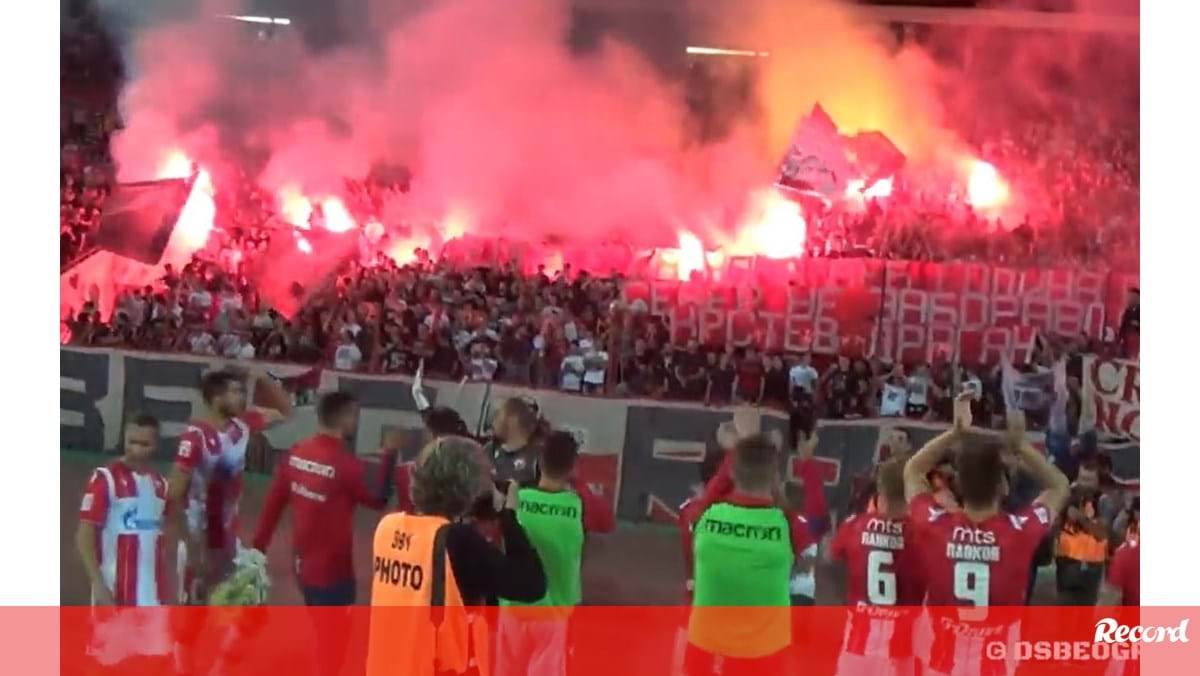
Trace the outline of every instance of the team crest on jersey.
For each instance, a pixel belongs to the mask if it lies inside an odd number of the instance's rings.
[[[94,496],[90,493],[86,493],[83,497],[81,504],[81,511],[86,511],[91,509],[94,501]]]
[[[521,470],[525,468],[526,462],[524,458],[517,457],[514,461],[514,468],[517,470]]]
[[[187,439],[180,440],[179,451],[179,456],[182,458],[188,458],[191,456],[193,449],[191,441]]]

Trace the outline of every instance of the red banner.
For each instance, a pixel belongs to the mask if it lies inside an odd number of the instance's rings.
[[[651,313],[666,318],[674,341],[681,343],[694,339],[710,345],[755,345],[761,349],[898,358],[904,362],[956,360],[968,363],[994,363],[1008,350],[1017,361],[1028,360],[1038,335],[1104,338],[1119,321],[1127,289],[1138,284],[1136,275],[1083,270],[1021,270],[974,263],[923,263],[862,258],[776,260],[759,257],[730,257],[719,270],[709,270],[704,279],[679,282],[669,264],[651,265],[648,274],[626,284],[626,301],[642,301]]]

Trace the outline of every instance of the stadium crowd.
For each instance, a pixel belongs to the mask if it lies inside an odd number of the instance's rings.
[[[123,76],[123,65],[119,51],[90,3],[64,3],[60,55],[60,264],[65,267],[90,250],[92,237],[99,226],[105,200],[112,190],[114,172],[109,142],[121,124],[117,108],[117,95]]]
[[[814,357],[746,347],[672,344],[665,321],[621,302],[621,279],[572,272],[520,274],[515,265],[495,268],[461,268],[421,253],[417,262],[401,266],[385,256],[375,256],[369,265],[353,261],[334,283],[312,296],[294,316],[285,318],[264,302],[245,273],[248,265],[267,248],[266,229],[215,230],[211,243],[180,271],[167,266],[165,276],[153,285],[123,292],[108,322],[90,302],[69,324],[70,343],[314,364],[348,371],[412,374],[423,361],[428,375],[453,379],[489,380],[586,394],[674,399],[717,405],[736,403],[810,409],[823,419],[897,415],[949,422],[952,399],[963,386],[975,387],[981,395],[978,418],[990,421],[1000,402],[1000,370],[952,364],[888,364],[878,359]],[[1138,333],[1136,293],[1131,295],[1118,342],[1109,345],[1082,338],[1054,345],[1041,341],[1028,371],[1048,373],[1059,355],[1068,363],[1072,415],[1077,417],[1083,353],[1110,352],[1130,355]]]

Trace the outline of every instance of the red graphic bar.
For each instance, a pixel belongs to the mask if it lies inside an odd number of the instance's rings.
[[[491,674],[524,674],[537,653],[561,649],[568,674],[583,676],[623,674],[803,674],[807,676],[848,673],[1063,674],[1063,667],[1087,674],[1142,674],[1192,674],[1200,659],[1200,608],[1003,608],[706,608],[702,613],[686,607],[581,607],[570,611],[515,615],[494,608],[479,609],[463,636],[474,631],[469,664],[485,664]],[[371,636],[371,625],[419,627],[430,621],[430,608],[354,608],[248,607],[129,609],[72,607],[3,609],[7,656],[18,656],[8,673],[47,673],[56,623],[60,632],[59,655],[62,674],[111,674],[212,673],[229,674],[336,673],[346,675],[412,672],[402,665],[380,671],[379,662],[409,657],[416,652],[394,653],[405,639]],[[451,619],[443,619],[443,632],[453,632]],[[374,651],[375,670],[368,671],[369,653]]]

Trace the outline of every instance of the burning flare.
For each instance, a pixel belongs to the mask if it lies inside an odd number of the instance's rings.
[[[191,176],[193,170],[193,166],[192,162],[185,153],[178,149],[174,149],[168,153],[160,164],[156,173],[156,179],[187,178]]]
[[[289,185],[279,190],[278,197],[280,214],[284,220],[297,228],[306,229],[310,228],[310,220],[313,209],[311,202],[300,191],[297,187]]]
[[[1001,206],[1008,200],[1009,190],[1008,185],[1001,177],[993,165],[981,160],[971,160],[967,188],[968,202],[976,208],[987,209]]]
[[[357,227],[357,224],[341,200],[335,197],[330,197],[323,200],[321,204],[325,222],[325,228],[331,232],[338,233],[346,232]]]
[[[804,253],[807,226],[800,205],[772,188],[758,190],[753,196],[748,216],[739,229],[734,241],[727,247],[734,255],[759,255],[774,259],[782,259],[798,257]]]

